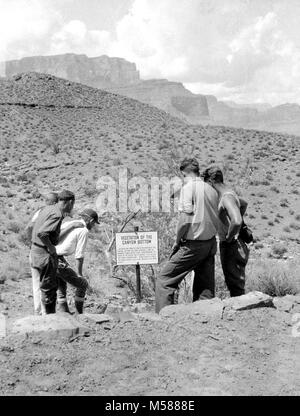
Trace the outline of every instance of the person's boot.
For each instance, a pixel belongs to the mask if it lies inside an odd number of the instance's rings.
[[[56,310],[56,302],[53,302],[51,303],[43,305],[45,306],[45,314],[55,314]]]
[[[67,301],[63,301],[65,302],[58,302],[57,307],[57,312],[70,313],[70,312]]]
[[[75,308],[76,312],[75,313],[79,314],[83,314],[83,311],[84,299],[75,298]]]

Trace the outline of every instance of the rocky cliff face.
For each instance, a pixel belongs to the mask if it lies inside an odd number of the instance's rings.
[[[149,80],[145,81],[141,80],[135,64],[120,58],[112,58],[105,56],[90,58],[85,55],[67,54],[62,55],[30,57],[24,58],[20,60],[8,61],[5,66],[5,73],[6,77],[11,77],[20,73],[36,72],[49,74],[96,88],[102,89],[135,99],[157,107],[190,123],[200,123],[206,120],[208,116],[208,108],[205,96],[196,96],[186,89],[181,83],[173,82],[166,80]]]
[[[175,116],[179,117],[190,123],[201,123],[207,120],[209,114],[207,103],[205,96],[193,94],[183,86],[183,84],[176,82],[171,82],[162,78],[161,80],[154,80],[140,81],[138,84],[110,89],[110,91],[133,98],[151,105],[155,106],[168,112]]]
[[[34,72],[45,73],[97,88],[102,88],[126,84],[127,85],[133,84],[140,81],[139,73],[134,63],[131,63],[121,58],[110,58],[106,55],[98,57],[90,58],[85,55],[65,54],[66,55],[28,57],[23,59],[6,62],[5,75],[10,77],[19,73],[28,72]]]
[[[85,55],[65,54],[64,55],[31,57],[0,64],[0,76],[10,77],[20,73],[36,72],[49,74],[85,85],[122,95],[159,108],[189,123],[196,124],[209,124],[258,129],[279,132],[285,132],[300,135],[300,106],[296,104],[287,104],[271,108],[267,104],[240,105],[233,102],[218,101],[216,97],[209,95],[194,94],[188,90],[180,82],[171,82],[165,79],[153,80],[141,80],[135,64],[120,58],[112,58],[105,56],[90,58]]]

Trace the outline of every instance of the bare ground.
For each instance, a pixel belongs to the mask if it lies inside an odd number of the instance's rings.
[[[300,337],[292,337],[292,314],[281,312],[273,308],[260,308],[236,313],[234,317],[205,323],[194,317],[184,317],[176,321],[168,320],[152,321],[138,320],[131,322],[113,322],[99,325],[89,337],[79,337],[70,342],[57,339],[49,341],[36,336],[26,338],[12,337],[0,341],[0,395],[206,395],[298,395],[300,391]],[[2,298],[5,302],[9,321],[17,316],[23,316],[30,313],[32,300],[30,296],[30,278],[19,282],[12,282],[2,290]],[[87,311],[97,312],[97,303],[90,296]]]

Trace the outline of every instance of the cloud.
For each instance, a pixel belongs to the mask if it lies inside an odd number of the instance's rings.
[[[173,81],[181,81],[195,92],[216,94],[220,98],[236,99],[241,102],[266,100],[276,103],[287,101],[296,101],[300,103],[300,39],[296,15],[300,8],[298,0],[133,0],[130,9],[116,20],[109,31],[104,23],[106,16],[93,17],[93,31],[83,16],[66,14],[66,10],[71,10],[74,0],[0,0],[0,60],[40,54],[46,55],[73,52],[96,56],[104,54],[121,57],[136,63],[142,78],[166,78]],[[89,12],[91,15],[96,12],[91,8]],[[85,8],[85,17],[89,9]]]
[[[52,35],[49,53],[58,54],[71,52],[76,53],[83,53],[92,56],[100,55],[107,51],[111,41],[111,35],[109,31],[89,30],[88,29],[85,23],[79,20],[72,20],[66,24],[58,31]]]
[[[43,52],[45,45],[45,38],[55,26],[59,23],[61,17],[57,11],[52,8],[50,0],[0,0],[0,61],[18,58],[28,55]]]

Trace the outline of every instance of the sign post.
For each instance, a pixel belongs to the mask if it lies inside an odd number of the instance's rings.
[[[140,264],[158,264],[158,237],[157,232],[150,231],[142,232],[139,231],[139,227],[134,227],[134,232],[122,233],[116,233],[116,255],[117,265],[135,265],[136,273],[136,300],[139,304],[142,298],[141,289],[141,281]]]
[[[139,262],[137,262],[136,267],[136,299],[137,303],[140,303],[142,298],[141,291],[141,283],[140,270],[140,266]],[[137,233],[138,233],[139,229],[139,227],[137,226],[134,227],[134,232]]]

